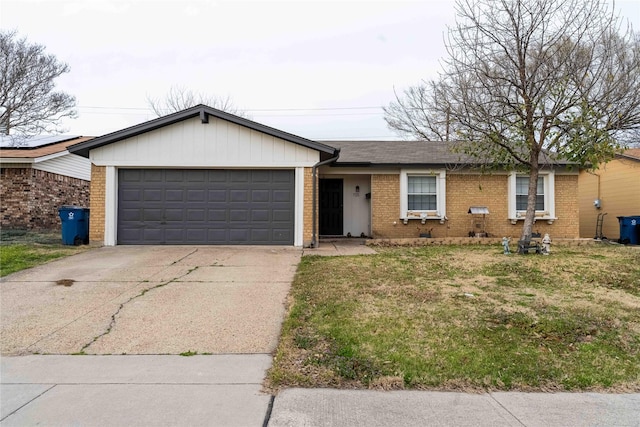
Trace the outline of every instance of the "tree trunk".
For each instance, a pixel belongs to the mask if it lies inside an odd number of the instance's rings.
[[[532,150],[530,161],[531,163],[529,178],[527,206],[523,227],[521,234],[520,240],[528,242],[531,240],[532,228],[534,223],[536,206],[537,192],[537,187],[539,172],[538,153]]]
[[[4,115],[5,123],[0,123],[0,130],[2,134],[9,135],[10,133],[10,112],[8,108],[7,108]]]

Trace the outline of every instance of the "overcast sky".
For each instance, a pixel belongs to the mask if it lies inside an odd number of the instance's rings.
[[[394,89],[399,91],[424,79],[434,78],[440,68],[439,61],[445,54],[443,40],[447,25],[454,22],[454,0],[393,1],[299,1],[107,0],[0,0],[0,27],[4,30],[15,29],[30,41],[45,44],[47,51],[70,65],[71,72],[58,79],[58,87],[77,97],[79,118],[64,122],[69,134],[98,136],[155,118],[147,104],[147,97],[161,97],[174,85],[213,95],[230,98],[254,120],[311,139],[388,139],[396,137],[386,126],[381,108],[394,99]],[[636,29],[640,29],[640,0],[618,0],[615,5]]]

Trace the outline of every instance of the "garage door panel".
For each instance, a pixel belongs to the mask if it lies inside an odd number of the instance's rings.
[[[186,232],[186,239],[191,242],[198,243],[205,243],[207,238],[207,230],[204,228],[199,228],[195,229],[187,229]]]
[[[166,221],[183,222],[186,220],[184,216],[184,210],[180,208],[176,209],[164,209],[163,212],[163,220]]]
[[[268,202],[270,199],[270,191],[267,189],[262,189],[260,190],[253,190],[251,193],[251,201],[254,202]]]
[[[205,189],[197,189],[193,190],[191,189],[187,191],[187,201],[203,202],[206,200],[205,197],[206,192]]]
[[[255,229],[251,230],[251,240],[257,244],[269,242],[271,239],[271,233],[269,229]]]
[[[263,209],[255,209],[251,210],[251,221],[255,223],[258,222],[269,222],[270,218],[269,214],[269,210]]]
[[[249,182],[250,171],[246,170],[230,170],[229,173],[229,182],[234,183],[241,183],[245,184]]]
[[[272,182],[277,183],[292,183],[293,181],[293,175],[289,172],[291,171],[283,170],[274,170],[272,174]]]
[[[281,242],[281,244],[287,244],[284,242],[287,242],[293,239],[293,237],[291,231],[287,229],[274,229],[273,228],[271,240],[277,242]]]
[[[140,180],[141,174],[143,173],[141,170],[129,169],[125,170],[121,170],[119,176],[119,181],[122,182],[130,182],[128,181],[139,182]]]
[[[163,235],[166,230],[150,228],[148,229],[146,228],[142,230],[141,237],[145,242],[159,243],[163,241]]]
[[[293,193],[289,191],[281,190],[274,190],[273,193],[272,197],[274,202],[290,202],[292,201]]]
[[[269,183],[271,180],[272,171],[263,171],[257,170],[259,171],[254,171],[251,175],[251,179],[252,183]]]
[[[229,195],[229,201],[232,202],[243,202],[248,201],[248,191],[243,189],[242,190],[236,189],[231,189]]]
[[[165,192],[165,201],[169,202],[173,201],[176,202],[180,202],[184,201],[184,190],[180,189],[166,189]]]
[[[187,221],[191,222],[198,221],[205,221],[206,215],[206,213],[205,209],[188,209],[187,212]]]
[[[152,209],[142,209],[143,216],[142,220],[146,222],[150,221],[153,222],[159,222],[163,220],[163,210],[158,208],[154,209],[150,208]]]
[[[290,170],[154,170],[122,169],[119,173],[118,214],[118,244],[279,244],[288,245],[293,244],[294,214],[294,172]]]
[[[230,215],[230,222],[242,222],[244,223],[248,221],[248,210],[246,209],[233,209],[229,211]]]
[[[208,212],[208,216],[207,218],[209,222],[226,222],[227,218],[227,210],[223,209],[209,209]]]
[[[208,190],[208,199],[206,199],[210,202],[226,202],[227,200],[227,190],[210,190],[212,189]]]
[[[227,180],[227,171],[225,170],[210,170],[208,176],[208,181],[211,182],[226,182]]]
[[[140,199],[142,190],[140,189],[128,189],[124,191],[123,191],[121,195],[121,200],[128,201],[135,201]]]
[[[249,237],[249,230],[245,229],[235,229],[233,228],[228,230],[229,232],[229,243],[240,243],[249,244],[251,241]]]
[[[126,228],[122,230],[127,236],[131,236],[130,238],[135,241],[139,241],[143,239],[142,229],[134,228]]]
[[[162,182],[164,181],[164,177],[165,175],[163,170],[144,170],[142,175],[142,179],[146,182]]]
[[[206,173],[207,175],[207,170],[190,170],[186,171],[187,181],[193,183],[203,183],[205,182],[207,178]]]
[[[142,219],[142,209],[123,209],[120,214],[120,218],[125,221],[141,221]]]
[[[163,193],[162,189],[146,189],[144,190],[143,191],[143,201],[148,202],[158,201],[162,201],[163,199]]]
[[[184,179],[184,171],[182,170],[166,170],[165,175],[165,181],[169,183],[172,182],[182,182]]]
[[[286,210],[273,210],[272,213],[272,221],[275,222],[288,222],[292,221],[292,215],[290,211]]]
[[[209,228],[207,231],[207,243],[214,244],[224,244],[229,241],[227,230],[226,228],[222,229],[213,229]]]
[[[164,231],[162,240],[168,244],[178,244],[184,241],[185,230],[181,228],[165,228]]]

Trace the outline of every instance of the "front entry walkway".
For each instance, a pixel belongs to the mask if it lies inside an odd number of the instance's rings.
[[[304,256],[316,255],[323,256],[365,255],[376,254],[376,251],[366,244],[367,239],[357,238],[345,238],[339,237],[337,238],[321,238],[317,248],[305,248],[303,252]]]

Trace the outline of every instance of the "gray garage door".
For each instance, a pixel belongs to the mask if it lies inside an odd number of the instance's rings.
[[[259,245],[292,245],[294,229],[294,170],[220,170],[130,169],[119,169],[117,244],[236,244]]]

